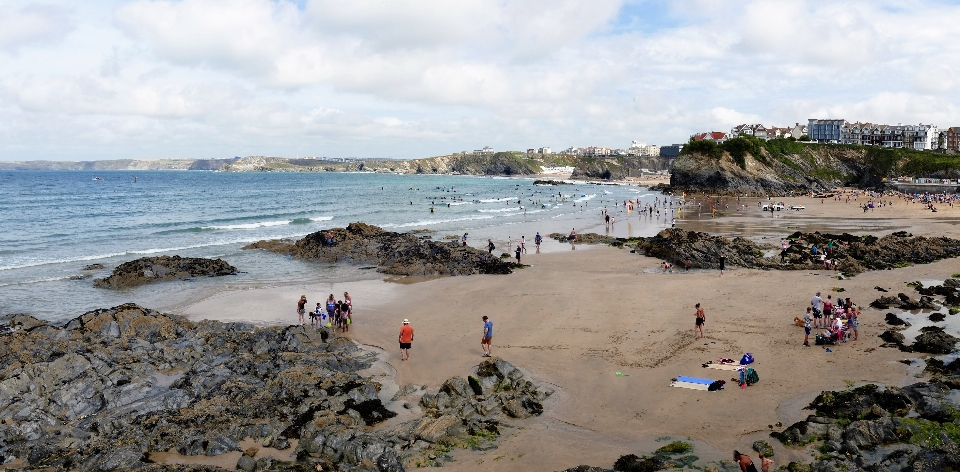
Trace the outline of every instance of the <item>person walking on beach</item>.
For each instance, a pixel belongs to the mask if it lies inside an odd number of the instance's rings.
[[[809,341],[808,343],[809,334],[811,333],[812,325],[811,307],[807,307],[803,318],[805,335],[804,338],[803,346],[809,347]]]
[[[525,236],[521,236],[521,239],[519,244],[522,251],[525,255],[527,252],[527,250],[525,244]]]
[[[299,320],[300,326],[303,326],[304,324],[305,306],[307,302],[307,299],[305,295],[302,295],[297,304],[297,312],[299,316]]]
[[[515,251],[515,256],[517,260],[517,264],[520,265],[521,263],[521,255],[522,251],[520,246],[518,246]]]
[[[751,459],[747,456],[735,450],[734,453],[734,460],[740,468],[741,472],[758,472],[754,464]]]
[[[540,245],[542,241],[542,237],[538,231],[535,237],[536,253],[540,253]]]
[[[408,319],[404,319],[399,336],[399,342],[402,361],[409,360],[409,351],[411,348],[414,335],[414,330],[410,324]]]
[[[696,312],[695,335],[698,330],[700,335],[695,338],[704,338],[703,327],[705,321],[705,312],[701,307],[700,303],[695,304]]]
[[[576,234],[575,228],[574,227],[568,237],[569,241],[570,241],[572,250],[575,250]]]
[[[484,353],[481,357],[491,357],[492,353],[493,322],[485,314],[482,318],[484,324],[483,327],[483,336],[481,342],[481,347]]]
[[[492,255],[492,252],[495,248],[495,246],[491,239],[488,239],[488,254]]]
[[[720,275],[722,278],[723,272],[725,269],[725,254],[721,253],[719,257],[719,265]]]

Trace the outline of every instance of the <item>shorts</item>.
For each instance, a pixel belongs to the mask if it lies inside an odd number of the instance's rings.
[[[490,345],[492,341],[492,337],[484,337],[483,339],[482,337],[481,344],[483,344]]]
[[[829,317],[830,316],[832,315],[832,310],[824,310],[823,313],[824,315]]]
[[[406,343],[400,342],[400,349],[411,349],[411,347],[412,343]]]
[[[305,310],[303,309],[298,309],[298,313],[299,315],[303,315],[305,314]]]
[[[813,317],[817,319],[823,318],[822,317],[822,312],[818,309],[814,309],[813,312]]]
[[[701,318],[697,317],[696,320],[696,326],[699,326],[703,324],[705,320]]]
[[[811,334],[811,328],[809,327],[805,327],[805,334],[807,335]]]

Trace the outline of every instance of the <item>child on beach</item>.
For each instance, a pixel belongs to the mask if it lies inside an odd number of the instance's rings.
[[[297,312],[299,316],[299,322],[302,327],[304,324],[305,306],[307,302],[307,298],[303,294],[297,304]]]

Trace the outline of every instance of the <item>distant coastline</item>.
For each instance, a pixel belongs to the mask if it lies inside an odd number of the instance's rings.
[[[508,176],[566,175],[573,178],[617,180],[669,170],[672,159],[656,157],[627,157],[601,158],[561,154],[531,155],[519,152],[501,152],[487,155],[456,154],[419,159],[404,160],[382,159],[330,160],[319,158],[293,158],[258,156],[250,156],[231,159],[126,159],[83,161],[44,161],[0,162],[0,170],[97,170],[110,171],[197,170],[231,172],[359,172],[405,174],[485,175]]]

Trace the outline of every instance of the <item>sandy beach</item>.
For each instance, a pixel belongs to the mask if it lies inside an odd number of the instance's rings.
[[[746,451],[754,440],[768,436],[769,425],[793,423],[810,413],[800,410],[819,392],[867,382],[901,386],[916,381],[916,370],[898,361],[917,355],[879,347],[885,311],[864,308],[859,340],[834,347],[830,353],[818,346],[802,347],[803,329],[794,325],[815,292],[848,297],[863,308],[880,295],[873,287],[916,295],[905,283],[917,280],[941,280],[960,271],[960,261],[950,260],[887,271],[867,272],[847,280],[836,280],[830,271],[764,271],[734,268],[723,275],[711,270],[665,273],[658,269],[660,261],[610,247],[577,247],[546,241],[552,250],[522,257],[528,267],[507,276],[490,275],[442,278],[407,284],[379,280],[225,292],[184,308],[181,313],[193,319],[243,320],[266,324],[296,323],[295,305],[300,294],[306,294],[311,307],[328,295],[350,291],[357,311],[348,336],[360,343],[384,348],[386,363],[395,370],[383,382],[422,385],[434,390],[447,378],[464,374],[481,361],[482,315],[488,315],[496,323],[492,350],[539,381],[553,385],[558,392],[546,402],[543,416],[521,421],[505,433],[497,449],[481,452],[456,450],[455,461],[444,466],[451,470],[559,470],[585,463],[609,467],[623,453],[650,453],[663,435],[692,440],[701,460],[727,459],[734,447]],[[855,205],[809,198],[781,199],[808,207],[800,212],[760,213],[751,199],[745,212],[726,211],[718,218],[686,211],[677,227],[731,236],[774,238],[799,230],[883,234],[904,229],[917,235],[960,237],[960,210],[940,205],[938,214],[894,199],[894,205],[865,213]],[[724,357],[738,358],[745,352],[753,353],[761,382],[743,391],[732,383],[719,393],[669,388],[670,379],[680,375],[730,380],[736,373],[700,367],[704,362]],[[401,362],[396,338],[403,319],[408,318],[416,331],[410,360]],[[786,450],[770,439],[776,448],[778,465],[793,460],[811,460],[808,451]],[[706,311],[705,339],[694,338],[694,304],[700,302]]]

